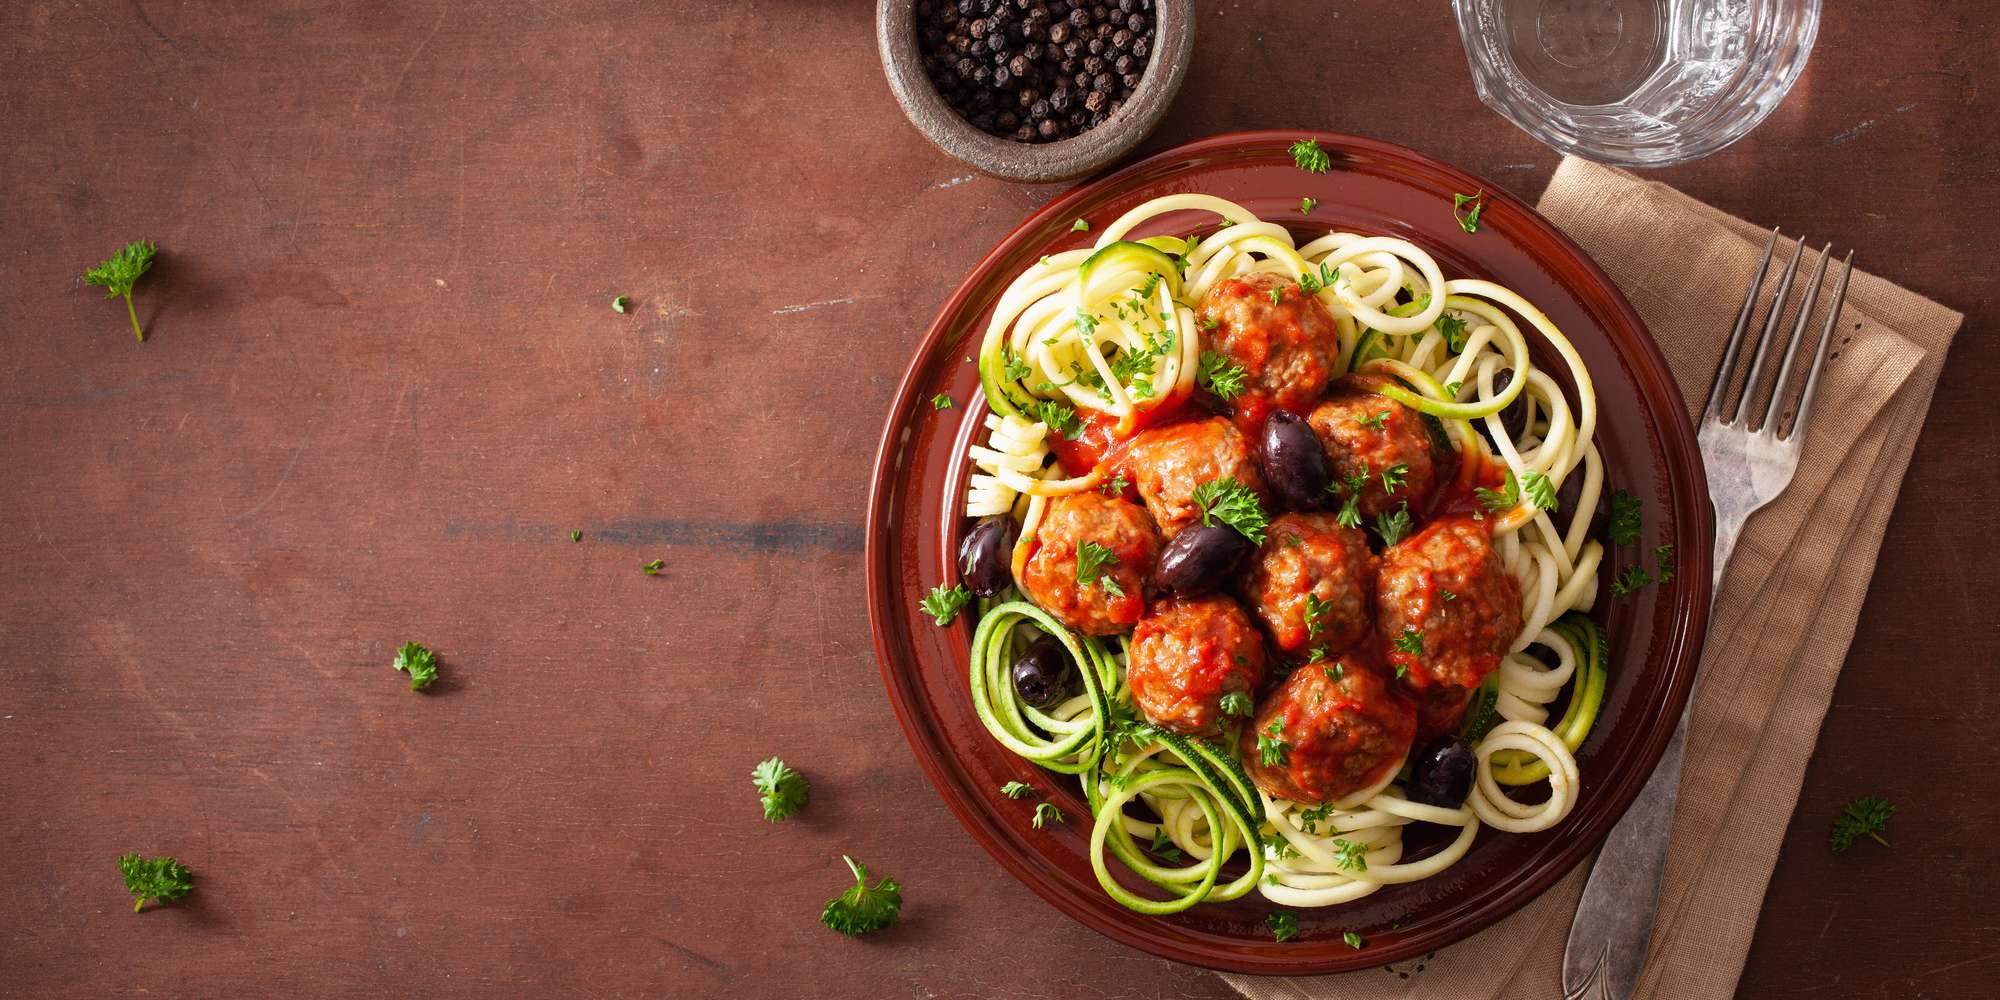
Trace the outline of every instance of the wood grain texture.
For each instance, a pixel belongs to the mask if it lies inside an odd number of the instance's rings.
[[[1055,190],[971,177],[904,122],[877,66],[867,3],[183,3],[137,0],[0,8],[0,407],[6,418],[0,481],[0,853],[14,882],[0,911],[0,997],[781,996],[1229,997],[1218,978],[1118,947],[1058,918],[965,841],[920,774],[883,704],[863,615],[858,554],[865,477],[881,414],[917,333],[971,261]],[[1744,217],[1859,248],[1865,266],[1968,313],[1892,522],[1868,608],[1787,840],[1741,988],[1742,996],[1963,997],[1987,993],[2000,953],[1984,883],[1996,869],[1994,621],[1982,598],[2000,579],[1966,531],[2000,490],[1989,406],[1997,238],[1987,207],[1999,176],[1991,11],[1931,0],[1829,6],[1813,64],[1778,114],[1741,144],[1658,178]],[[1205,4],[1189,84],[1144,152],[1219,130],[1298,125],[1368,133],[1441,156],[1532,197],[1557,160],[1475,101],[1446,5],[1365,1],[1300,12],[1288,3]],[[844,851],[907,884],[905,922],[865,943],[836,938],[815,917],[845,877]],[[82,268],[141,236],[164,248],[137,296],[149,343],[133,344],[120,307],[75,281]],[[182,906],[132,916],[113,861],[124,850],[178,855],[200,886]],[[1823,834],[1843,801],[1873,791],[1900,803],[1893,849],[1830,855]],[[747,774],[775,752],[812,776],[814,802],[794,823],[763,824]],[[442,690],[414,696],[388,663],[406,639],[428,642],[445,662]]]

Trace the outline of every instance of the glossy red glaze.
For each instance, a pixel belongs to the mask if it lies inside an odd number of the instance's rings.
[[[1592,852],[1641,788],[1673,730],[1692,684],[1708,614],[1712,520],[1694,433],[1664,361],[1629,304],[1573,243],[1499,186],[1386,142],[1327,133],[1265,132],[1216,136],[1158,154],[1058,197],[998,243],[948,299],[921,341],[887,416],[867,511],[867,581],[870,621],[887,696],[922,766],[965,828],[1006,870],[1063,912],[1120,942],[1184,962],[1256,974],[1307,974],[1362,969],[1421,955],[1485,928],[1542,892]],[[1598,726],[1578,754],[1584,783],[1577,809],[1557,828],[1530,836],[1483,832],[1465,860],[1435,878],[1385,889],[1348,906],[1298,913],[1299,937],[1275,944],[1263,921],[1271,906],[1258,896],[1159,918],[1129,912],[1104,895],[1089,866],[1087,823],[1033,830],[997,788],[1016,778],[1048,790],[1070,816],[1086,813],[1073,781],[1052,778],[995,744],[966,697],[969,623],[938,629],[916,606],[931,586],[950,580],[968,465],[963,455],[983,416],[974,367],[963,363],[992,306],[1014,275],[1040,255],[1087,244],[1088,235],[1069,232],[1073,220],[1106,221],[1152,197],[1180,191],[1210,192],[1314,235],[1332,228],[1406,236],[1432,253],[1449,275],[1488,278],[1509,286],[1544,310],[1575,344],[1596,383],[1600,411],[1597,435],[1609,486],[1636,493],[1683,561],[1672,584],[1597,605],[1610,634],[1609,687]],[[1478,233],[1463,233],[1451,217],[1451,193],[1482,189],[1490,193]],[[1287,148],[1309,134],[1333,155],[1332,171],[1312,176],[1293,167]],[[1142,235],[1185,231],[1212,221],[1187,212],[1158,219]],[[928,400],[939,391],[975,401],[964,410],[934,411]],[[1318,200],[1309,222],[1295,222],[1301,195]],[[1369,943],[1357,951],[1340,940],[1350,928]],[[1536,358],[1554,361],[1531,331]]]

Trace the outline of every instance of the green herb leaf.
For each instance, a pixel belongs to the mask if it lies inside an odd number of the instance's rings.
[[[436,680],[438,669],[437,660],[433,653],[421,644],[410,642],[399,647],[394,662],[394,669],[409,673],[411,690],[418,691],[427,687]]]
[[[1066,439],[1075,440],[1081,434],[1082,422],[1073,407],[1059,401],[1042,399],[1029,407],[1029,413],[1053,431]]]
[[[1535,470],[1529,470],[1520,477],[1521,491],[1534,506],[1542,510],[1555,511],[1559,508],[1555,484],[1545,473]]]
[[[187,895],[192,890],[191,871],[172,857],[144,858],[137,854],[121,855],[118,862],[126,889],[135,898],[134,913],[138,912],[148,899],[156,899],[163,903],[172,903]]]
[[[1226,715],[1240,717],[1248,717],[1254,714],[1254,702],[1248,693],[1243,691],[1232,691],[1224,694],[1220,701],[1220,709]]]
[[[1342,838],[1334,841],[1332,846],[1336,856],[1335,861],[1336,866],[1345,870],[1364,872],[1369,869],[1366,857],[1367,847],[1363,844]]]
[[[1351,931],[1343,932],[1342,939],[1349,947],[1359,950],[1365,947],[1365,941],[1358,933]]]
[[[1641,533],[1643,512],[1643,501],[1635,495],[1621,489],[1614,491],[1610,499],[1610,510],[1607,533],[1613,545],[1625,545],[1636,541]]]
[[[1303,139],[1294,143],[1290,148],[1290,153],[1297,167],[1310,173],[1326,173],[1330,168],[1330,155],[1321,148],[1315,139]]]
[[[1382,410],[1359,420],[1359,425],[1363,427],[1371,427],[1376,430],[1386,430],[1386,421],[1392,412],[1388,410]],[[1406,469],[1406,465],[1396,467]]]
[[[1674,547],[1671,543],[1656,548],[1655,553],[1657,570],[1655,578],[1658,583],[1665,584],[1673,579],[1675,567]]]
[[[1231,362],[1226,356],[1214,351],[1203,351],[1199,358],[1197,380],[1205,388],[1225,401],[1231,401],[1244,391],[1248,377],[1247,370]]]
[[[656,576],[661,573],[665,565],[663,559],[655,559],[643,564],[642,569],[646,576]]]
[[[1413,627],[1406,626],[1402,634],[1394,640],[1393,646],[1396,651],[1414,656],[1422,656],[1424,651],[1424,632]]]
[[[758,764],[753,771],[753,783],[760,794],[765,820],[772,822],[783,821],[807,803],[809,796],[809,784],[805,777],[775,756]]]
[[[1455,400],[1462,388],[1462,382],[1458,381],[1453,381],[1444,386],[1444,393],[1447,398]]]
[[[137,319],[131,296],[134,284],[152,266],[157,254],[156,245],[149,241],[136,241],[126,245],[111,257],[86,271],[81,278],[85,284],[106,287],[106,298],[124,297],[127,307],[137,342],[143,342],[144,334]]]
[[[858,884],[827,903],[820,918],[824,925],[843,934],[854,936],[879,930],[892,924],[898,919],[902,900],[899,886],[893,877],[885,877],[872,887],[868,883],[869,874],[867,867],[843,855]]]
[[[1084,232],[1090,230],[1090,225],[1084,218],[1078,218],[1072,223],[1071,232]]]
[[[1197,484],[1192,493],[1192,501],[1200,512],[1203,524],[1212,526],[1218,521],[1236,530],[1254,543],[1263,544],[1269,520],[1256,493],[1232,476]]]
[[[1319,806],[1301,810],[1299,815],[1304,829],[1309,833],[1316,834],[1319,823],[1327,821],[1331,817],[1332,809],[1332,803],[1327,803]]]
[[[1359,511],[1358,504],[1360,492],[1356,490],[1348,493],[1336,517],[1338,523],[1350,529],[1359,529],[1362,524],[1362,517]]]
[[[1475,497],[1488,511],[1499,513],[1511,510],[1520,504],[1520,484],[1514,472],[1510,469],[1506,474],[1503,489],[1498,491],[1480,487],[1475,489]]]
[[[1060,809],[1052,803],[1042,802],[1037,805],[1031,823],[1034,828],[1041,829],[1048,823],[1062,824],[1066,822],[1066,818]]]
[[[1120,563],[1115,554],[1107,548],[1092,541],[1085,540],[1079,543],[1076,555],[1077,561],[1076,581],[1081,586],[1088,586],[1104,578],[1104,568],[1115,567]]]
[[[1626,596],[1644,587],[1652,582],[1651,575],[1642,567],[1634,565],[1626,568],[1611,584],[1610,591],[1614,597]]]
[[[1267,915],[1267,925],[1271,931],[1275,941],[1281,943],[1293,939],[1298,933],[1297,917],[1292,911],[1276,910]]]
[[[620,295],[613,299],[612,307],[616,313],[624,314],[629,312],[632,301],[628,296]]]
[[[1406,501],[1394,512],[1385,512],[1377,517],[1376,529],[1385,546],[1394,546],[1408,535],[1412,527],[1413,521]]]
[[[1131,483],[1120,474],[1100,486],[1100,491],[1106,495],[1114,497],[1122,496]]]
[[[581,530],[579,529],[570,531],[570,538],[572,542],[580,542],[583,534]]]
[[[1285,728],[1285,720],[1282,716],[1272,720],[1269,726],[1258,734],[1257,745],[1261,765],[1268,767],[1287,766],[1290,754],[1293,744],[1282,739]]]
[[[1031,367],[1008,346],[1003,345],[1001,352],[1003,367],[1002,377],[1004,381],[1017,382],[1028,377],[1031,373]]]
[[[1461,353],[1465,349],[1467,338],[1467,323],[1461,318],[1448,314],[1443,314],[1436,325],[1446,341],[1447,350],[1453,354]]]
[[[1401,463],[1397,463],[1384,470],[1380,476],[1385,494],[1393,494],[1405,484],[1405,479],[1408,472],[1408,465]]]
[[[1887,847],[1892,845],[1881,835],[1897,808],[1882,797],[1870,795],[1859,798],[1845,806],[1832,826],[1831,845],[1834,853],[1844,853],[1858,836],[1866,836]]]
[[[938,410],[951,409],[954,405],[954,401],[949,395],[940,393],[934,396],[931,401],[934,409]]]
[[[1454,217],[1465,233],[1476,233],[1480,223],[1480,216],[1485,206],[1485,194],[1482,190],[1472,195],[1454,194]]]
[[[1282,286],[1271,288],[1269,293],[1271,301],[1274,305],[1282,303],[1284,287]]]
[[[1151,841],[1150,850],[1154,855],[1170,863],[1178,863],[1184,859],[1184,855],[1167,834],[1163,827],[1156,826]]]
[[[1093,335],[1098,323],[1098,318],[1083,310],[1079,309],[1074,312],[1074,323],[1085,337]]]
[[[1308,196],[1301,199],[1300,210],[1301,214],[1308,214],[1313,210],[1317,203],[1316,199]]]
[[[1028,795],[1034,794],[1034,790],[1031,786],[1019,781],[1009,781],[1000,788],[1001,793],[1012,799],[1018,800]]]
[[[943,584],[938,584],[929,595],[920,601],[920,609],[934,618],[935,624],[941,627],[949,624],[971,599],[972,595],[962,584],[956,584],[948,588]]]

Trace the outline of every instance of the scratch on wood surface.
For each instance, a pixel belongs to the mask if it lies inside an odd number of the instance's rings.
[[[35,407],[54,407],[79,405],[117,396],[153,386],[177,383],[191,378],[190,374],[182,372],[155,375],[133,381],[100,388],[87,389],[59,396],[36,398],[0,397],[0,404]]]
[[[441,27],[452,8],[448,4],[440,7],[438,16],[433,25],[416,47],[399,72],[389,92],[392,98],[399,92],[408,73]]]
[[[763,553],[795,553],[812,552],[851,553],[861,551],[865,535],[859,524],[825,523],[787,519],[748,522],[708,521],[685,519],[625,519],[580,526],[587,536],[608,543],[684,546]],[[472,522],[447,522],[444,535],[451,538],[472,538],[501,534],[534,538],[565,537],[573,525]]]
[[[1988,961],[2000,956],[2000,950],[1945,965],[1920,974],[1919,978],[1934,975],[1977,963]]]
[[[951,188],[976,179],[977,174],[969,174],[948,179],[929,186],[926,190],[939,190]]]
[[[1875,120],[1867,119],[1826,141],[1825,146],[1835,146],[1844,144],[1862,136],[1873,128],[1876,124]]]
[[[852,304],[857,301],[856,297],[850,296],[840,298],[816,301],[785,306],[772,310],[772,315],[785,315],[799,313],[826,306],[833,305]]]
[[[271,502],[286,483],[293,468],[305,445],[302,442],[296,446],[292,455],[277,481],[265,498],[249,509],[230,518],[231,523],[243,520],[255,514]]]

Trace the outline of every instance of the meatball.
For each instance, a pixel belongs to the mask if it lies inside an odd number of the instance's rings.
[[[1484,525],[1461,517],[1437,521],[1383,552],[1377,586],[1378,629],[1388,646],[1387,659],[1399,669],[1406,686],[1447,707],[1464,704],[1465,695],[1495,669],[1522,627],[1522,599],[1517,584],[1501,562]]]
[[[1221,595],[1186,599],[1168,599],[1156,602],[1134,630],[1128,658],[1128,678],[1133,700],[1148,721],[1168,731],[1192,735],[1217,733],[1227,715],[1222,704],[1226,695],[1239,694],[1244,707],[1237,714],[1245,714],[1263,680],[1267,661],[1262,638],[1248,616],[1234,600]]]
[[[1245,436],[1225,419],[1214,419],[1186,422],[1146,431],[1131,441],[1123,464],[1146,507],[1165,536],[1170,537],[1199,520],[1199,511],[1192,500],[1195,488],[1205,482],[1230,477],[1261,493],[1263,485]]]
[[[1033,602],[1072,628],[1091,636],[1120,633],[1138,621],[1144,609],[1143,586],[1157,559],[1161,543],[1157,531],[1141,507],[1127,501],[1088,491],[1052,499],[1045,511],[1019,584]],[[1086,545],[1093,547],[1080,567],[1079,553]]]
[[[1375,583],[1375,561],[1363,532],[1341,525],[1334,514],[1296,513],[1279,517],[1267,527],[1266,538],[1244,573],[1241,593],[1281,650],[1297,653],[1316,646],[1335,652],[1347,649],[1367,636],[1374,624],[1369,605]],[[1308,615],[1309,595],[1319,614]]]
[[[1336,321],[1316,297],[1306,295],[1296,281],[1276,274],[1261,272],[1220,281],[1205,295],[1199,310],[1205,345],[1248,372],[1244,392],[1233,401],[1236,424],[1253,434],[1273,408],[1304,412],[1319,396],[1333,374],[1340,349]]]
[[[1349,657],[1332,662],[1316,662],[1300,668],[1268,695],[1239,741],[1248,776],[1268,794],[1296,802],[1317,804],[1334,801],[1373,786],[1398,768],[1411,749],[1416,727],[1415,709],[1380,673]]]
[[[1372,376],[1351,376],[1338,382],[1333,393],[1310,412],[1307,420],[1321,440],[1334,466],[1338,490],[1345,499],[1350,483],[1360,482],[1359,512],[1372,519],[1406,502],[1416,503],[1429,494],[1436,476],[1430,431],[1418,412],[1372,390],[1382,380]]]

